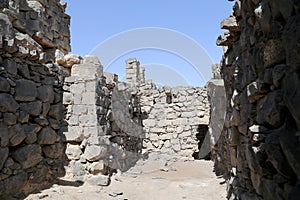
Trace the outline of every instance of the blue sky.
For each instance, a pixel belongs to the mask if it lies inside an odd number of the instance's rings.
[[[124,76],[125,72],[125,61],[127,58],[136,57],[146,69],[147,74],[146,77],[151,79],[160,84],[173,86],[186,84],[200,86],[204,85],[208,78],[206,74],[210,73],[210,63],[219,63],[222,55],[222,48],[216,46],[216,38],[224,32],[220,28],[220,22],[229,16],[231,12],[233,4],[225,0],[212,0],[208,1],[194,0],[153,0],[149,1],[137,0],[129,0],[123,1],[111,0],[107,1],[95,0],[73,1],[75,0],[63,0],[68,3],[67,12],[71,17],[71,39],[72,53],[78,54],[82,56],[89,54],[96,54],[104,66],[105,71],[117,73],[121,80]],[[158,34],[162,31],[166,31],[165,39],[152,34],[152,29],[155,29]],[[158,44],[145,46],[141,45],[145,40],[154,41],[157,39]],[[150,30],[146,31],[144,35],[137,35],[141,29]],[[132,33],[131,38],[137,38],[132,42],[125,33]],[[126,42],[136,43],[135,47],[130,47]],[[163,44],[166,39],[174,46]],[[199,51],[198,61],[195,57]],[[199,65],[199,61],[203,59],[203,63]],[[117,40],[116,37],[126,35],[122,37]],[[205,61],[208,57],[211,62]],[[117,50],[125,48],[122,52]],[[105,46],[105,42],[110,46]],[[114,58],[109,60],[109,56]],[[103,51],[104,46],[107,50]]]

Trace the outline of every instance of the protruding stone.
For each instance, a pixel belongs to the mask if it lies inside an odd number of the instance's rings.
[[[79,160],[82,153],[82,152],[79,145],[75,145],[69,144],[67,145],[66,154],[68,158],[68,159],[73,160]]]
[[[91,145],[92,146],[87,146],[84,152],[84,155],[83,155],[87,160],[92,161],[96,161],[100,159],[105,157],[107,152],[107,149],[105,147],[101,146]]]

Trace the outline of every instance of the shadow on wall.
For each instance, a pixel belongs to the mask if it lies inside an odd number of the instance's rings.
[[[193,153],[193,157],[196,159],[200,160],[202,159],[207,160],[211,160],[211,153],[210,151],[207,155],[203,156],[200,156],[199,152],[205,140],[206,143],[208,142],[209,143],[204,145],[207,145],[205,146],[209,145],[209,147],[211,146],[208,139],[206,142],[205,137],[207,136],[208,132],[208,125],[204,124],[205,125],[199,125],[197,129],[197,132],[196,137],[199,142],[198,143],[198,151],[196,151]]]

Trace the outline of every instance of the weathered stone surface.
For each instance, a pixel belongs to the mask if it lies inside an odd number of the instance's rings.
[[[3,112],[16,112],[16,111],[19,107],[19,106],[12,96],[9,94],[2,93],[1,95],[0,93],[0,111]]]
[[[15,114],[11,113],[4,113],[3,118],[5,123],[10,126],[15,125],[17,121],[17,116]]]
[[[88,183],[92,185],[101,186],[107,186],[109,183],[109,177],[104,175],[96,175],[92,177],[87,180]]]
[[[283,152],[288,161],[289,165],[290,165],[294,172],[297,176],[298,179],[300,179],[300,147],[298,144],[297,137],[295,137],[293,133],[289,132],[286,133],[280,137],[280,144]]]
[[[15,95],[15,99],[18,101],[34,101],[37,96],[37,92],[36,85],[33,81],[22,79],[16,81],[16,86],[15,91],[16,91]]]
[[[64,154],[64,145],[61,143],[56,143],[52,145],[47,145],[42,148],[42,152],[44,153],[46,157],[56,159],[63,156]]]
[[[283,48],[282,41],[280,40],[269,40],[265,46],[264,51],[264,66],[267,67],[273,66],[282,62],[285,58],[285,52]]]
[[[39,163],[43,159],[41,155],[42,151],[40,146],[35,144],[33,145],[28,145],[18,149],[14,152],[12,156],[22,167],[22,169],[26,169],[34,166]]]
[[[0,123],[0,146],[3,147],[7,146],[9,142],[9,138],[8,129],[7,125],[6,125],[2,123]]]
[[[47,102],[52,103],[54,99],[54,91],[52,86],[48,85],[46,85],[39,87],[37,90],[37,98],[41,100],[43,101],[41,102]]]
[[[13,126],[8,129],[9,141],[10,146],[15,146],[20,144],[26,137],[26,135],[23,130],[21,125],[19,124]]]
[[[66,152],[66,156],[67,154],[68,159],[73,160],[79,160],[82,153],[81,148],[80,150],[80,146],[76,145],[68,144],[67,147]]]
[[[8,158],[9,150],[8,148],[0,148],[0,169],[1,171],[3,167],[5,162],[6,162],[7,158]]]
[[[289,111],[292,115],[294,119],[298,125],[299,128],[300,126],[300,112],[299,107],[300,109],[300,104],[298,103],[300,98],[300,88],[299,90],[300,81],[298,75],[295,73],[290,73],[284,78],[283,82],[284,94],[284,99],[286,102],[287,107]]]
[[[11,59],[5,59],[3,64],[8,73],[9,73],[13,76],[16,76],[17,72],[17,66],[15,61]]]
[[[28,144],[32,144],[36,142],[37,140],[37,134],[41,129],[42,127],[36,124],[25,124],[23,125],[22,126],[23,130],[26,135],[25,142]]]
[[[290,16],[285,27],[283,37],[283,41],[284,47],[286,54],[287,64],[291,67],[295,69],[299,69],[300,64],[300,60],[299,56],[300,48],[295,41],[299,41],[300,37],[299,26],[300,28],[300,16],[298,13],[298,15],[291,17]]]
[[[28,179],[27,180],[27,175],[25,172],[21,172],[4,180],[0,182],[0,186],[1,190],[0,197],[6,199],[7,197],[11,195],[15,195],[16,193],[16,191],[20,191],[26,183]],[[2,190],[4,191],[1,191]]]
[[[0,92],[9,92],[10,91],[10,87],[9,83],[5,78],[1,77],[0,78]]]
[[[91,161],[95,161],[100,160],[100,159],[105,157],[107,152],[107,149],[104,147],[102,146],[91,145],[87,146],[85,150],[83,155],[87,160]]]
[[[72,127],[68,127],[68,131],[64,133],[65,136],[67,141],[69,141],[82,142],[84,138],[83,129],[81,127],[77,127],[76,126]]]
[[[58,104],[50,106],[50,109],[48,114],[53,118],[58,120],[62,120],[64,118],[64,114],[65,108],[62,104]]]
[[[33,116],[39,116],[41,114],[42,110],[42,102],[40,101],[33,101],[35,102],[21,103],[20,104],[20,110],[24,111],[29,114]]]
[[[239,31],[240,29],[240,28],[237,23],[236,18],[234,16],[230,16],[229,18],[224,19],[221,23],[221,27],[222,29],[226,29],[232,31]]]
[[[57,135],[55,131],[49,127],[46,127],[42,129],[38,135],[38,143],[42,145],[49,144],[53,144],[55,143],[57,139]]]
[[[63,67],[67,67],[70,68],[71,67],[75,64],[79,64],[81,63],[81,59],[82,59],[79,55],[73,54],[68,54],[64,56],[65,63],[61,65],[65,66]]]
[[[275,127],[280,127],[284,122],[284,120],[285,114],[282,112],[283,108],[281,105],[283,100],[283,95],[281,91],[277,91],[269,93],[264,99],[263,99],[258,103],[257,110],[257,117],[256,119],[258,123],[262,124],[266,123]]]

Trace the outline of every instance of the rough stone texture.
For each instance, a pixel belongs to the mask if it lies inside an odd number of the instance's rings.
[[[259,0],[254,1],[236,0],[233,12],[229,18],[223,21],[221,27],[228,30],[224,37],[219,37],[217,44],[224,46],[224,54],[221,64],[221,72],[226,90],[226,116],[221,136],[215,147],[213,157],[215,161],[215,169],[217,174],[222,175],[227,179],[228,189],[228,199],[300,199],[299,184],[300,159],[299,154],[300,138],[299,103],[300,99],[299,62],[300,55],[299,42],[299,28],[300,22],[299,3],[295,1]]]
[[[71,161],[67,169],[67,176],[74,180],[87,181],[97,179],[93,176],[100,173],[105,174],[110,174],[115,170],[127,171],[131,167],[144,155],[155,153],[167,158],[180,158],[193,159],[204,139],[199,137],[199,127],[206,126],[202,131],[206,135],[209,118],[209,107],[206,88],[186,87],[178,87],[172,88],[168,87],[158,88],[150,81],[144,81],[144,71],[136,59],[130,59],[126,61],[127,77],[127,83],[119,82],[117,75],[105,72],[98,59],[91,56],[85,56],[80,64],[75,64],[71,69],[71,76],[65,79],[63,98],[67,113],[65,118],[68,124],[68,129],[64,134],[68,143],[66,153]]]
[[[70,17],[65,14],[65,6],[60,2],[55,0],[41,1],[21,1],[7,0],[0,2],[0,66],[1,70],[0,77],[0,172],[0,199],[9,199],[13,197],[21,200],[29,193],[50,184],[54,179],[64,174],[65,150],[63,131],[64,108],[62,104],[62,90],[64,77],[70,75],[67,70],[55,63],[55,50],[60,51],[63,55],[70,51],[70,36],[69,31]],[[76,62],[67,59],[68,66]]]

